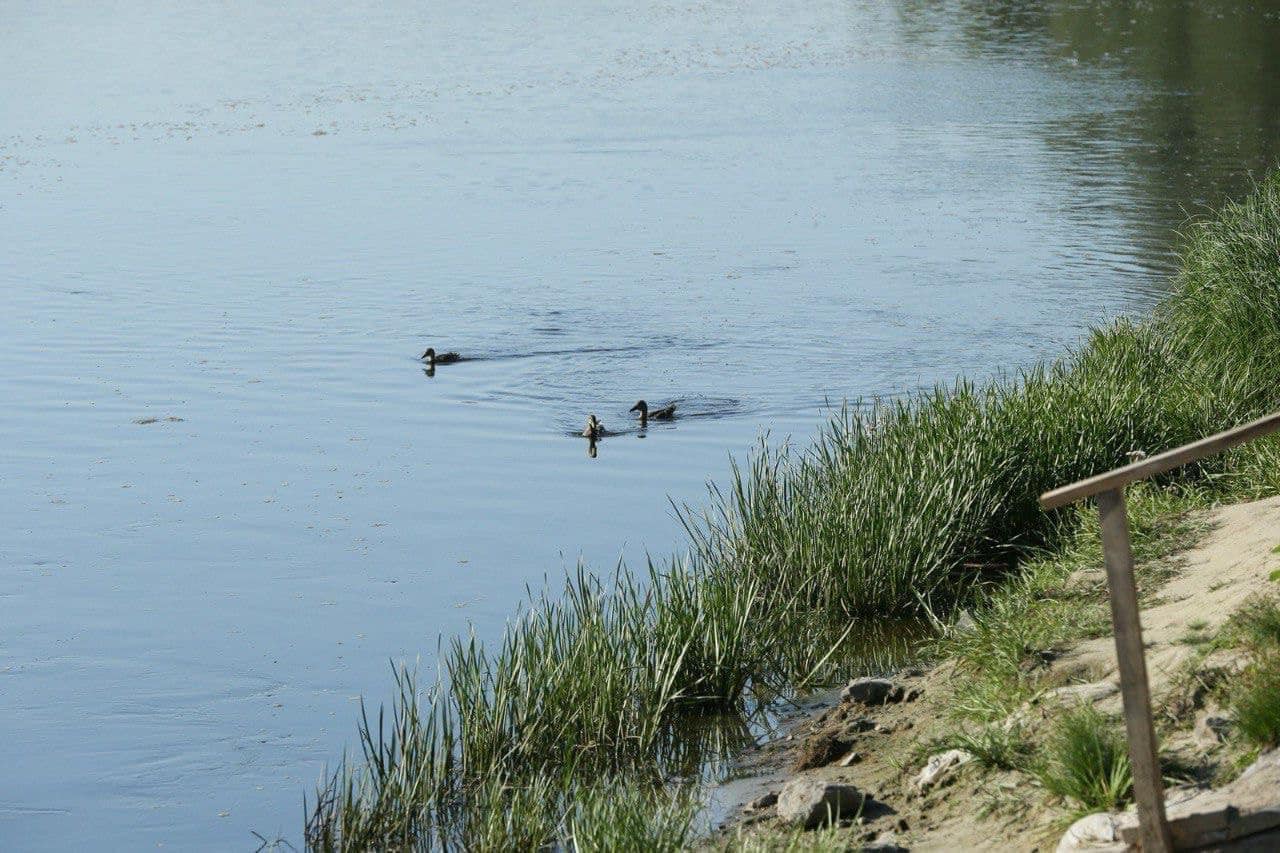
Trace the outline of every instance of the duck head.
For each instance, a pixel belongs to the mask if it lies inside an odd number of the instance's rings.
[[[433,364],[436,359],[436,351],[432,348],[428,348],[424,353],[421,358]]]
[[[641,399],[628,411],[633,412],[639,412],[643,415],[647,414],[648,410],[648,405],[645,400]]]

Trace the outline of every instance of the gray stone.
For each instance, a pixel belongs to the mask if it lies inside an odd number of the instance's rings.
[[[864,844],[861,849],[865,853],[898,853],[907,849],[898,844],[896,836],[891,832],[886,831],[877,836],[871,841]]]
[[[1166,799],[1166,811],[1175,849],[1196,849],[1221,845],[1233,849],[1249,847],[1240,843],[1254,835],[1274,832],[1280,825],[1280,751],[1273,751],[1260,757],[1235,780],[1221,788],[1209,790],[1173,791]],[[1115,818],[1120,840],[1136,846],[1140,836],[1136,815],[1126,813]]]
[[[902,701],[905,693],[901,687],[888,679],[865,677],[852,680],[841,692],[841,700],[845,702],[852,702],[867,705],[881,705]]]
[[[778,796],[777,811],[779,818],[786,822],[800,825],[807,829],[817,828],[842,819],[850,819],[857,815],[865,800],[865,795],[852,785],[809,778],[799,777],[788,781]]]
[[[1108,813],[1096,813],[1081,818],[1071,825],[1057,846],[1056,853],[1071,853],[1082,850],[1095,851],[1112,851],[1116,853],[1126,850],[1129,846],[1120,839],[1116,816]]]
[[[950,777],[957,768],[973,759],[972,753],[959,749],[952,749],[931,757],[914,781],[915,788],[922,793]]]

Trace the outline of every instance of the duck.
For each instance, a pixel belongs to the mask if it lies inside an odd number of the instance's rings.
[[[641,399],[628,411],[640,413],[640,422],[642,427],[646,426],[650,419],[659,420],[673,420],[675,416],[676,404],[671,403],[661,408],[651,410],[645,400]]]
[[[600,422],[594,414],[589,414],[585,427],[581,434],[584,437],[589,439],[593,442],[599,438],[607,434],[604,424]]]
[[[428,348],[420,358],[427,362],[429,366],[433,367],[439,364],[448,364],[455,363],[462,360],[460,355],[456,352],[448,352],[437,354],[434,348]]]

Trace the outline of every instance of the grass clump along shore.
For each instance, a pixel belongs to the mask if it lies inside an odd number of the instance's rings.
[[[1237,639],[1250,653],[1251,663],[1226,693],[1225,697],[1241,737],[1255,749],[1266,749],[1280,745],[1280,597],[1259,597],[1237,614],[1233,627]]]
[[[979,609],[1034,574],[1034,565],[1079,545],[1085,516],[1078,507],[1045,514],[1035,501],[1043,490],[1123,464],[1129,451],[1159,452],[1280,408],[1280,178],[1272,176],[1249,197],[1191,229],[1170,294],[1145,321],[1119,321],[1097,330],[1065,357],[985,384],[964,381],[902,400],[846,409],[805,450],[760,448],[701,511],[684,510],[690,552],[667,562],[600,578],[580,568],[561,589],[531,599],[495,647],[460,638],[442,652],[439,683],[422,691],[404,674],[389,712],[363,721],[361,755],[341,767],[309,801],[305,840],[312,849],[396,848],[679,847],[689,840],[694,810],[677,780],[694,777],[707,751],[730,750],[746,736],[745,725],[702,725],[708,717],[733,721],[780,694],[848,672],[865,660],[854,653],[864,632],[890,621],[944,615],[960,605]],[[1272,494],[1280,483],[1280,445],[1264,441],[1167,475],[1151,492],[1184,488],[1204,500]],[[997,666],[1002,649],[988,649]]]
[[[1045,750],[1050,757],[1038,774],[1041,782],[1048,791],[1080,805],[1083,813],[1114,810],[1128,800],[1132,787],[1132,777],[1128,753],[1128,743],[1121,727],[1091,707],[1085,706],[1066,712],[1058,719]]]

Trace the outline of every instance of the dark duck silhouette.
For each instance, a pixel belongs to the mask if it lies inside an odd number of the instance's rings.
[[[421,357],[422,360],[426,361],[429,367],[434,367],[440,365],[455,363],[462,360],[460,355],[456,352],[446,352],[437,354],[434,348],[428,348]]]
[[[657,420],[673,420],[675,417],[676,403],[671,403],[661,408],[651,410],[645,400],[641,399],[629,410],[632,412],[640,412],[640,426],[645,427],[650,419]]]

